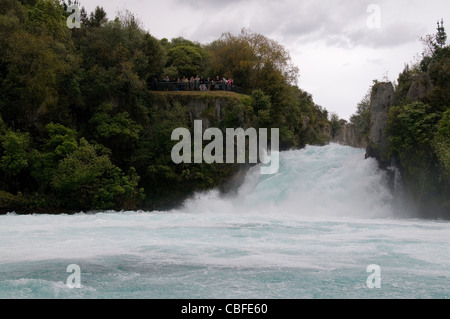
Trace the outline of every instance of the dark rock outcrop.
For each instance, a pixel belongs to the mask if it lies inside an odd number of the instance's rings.
[[[388,140],[386,131],[388,123],[388,116],[390,108],[393,106],[394,100],[394,88],[391,82],[387,82],[385,83],[377,83],[372,90],[370,107],[371,111],[371,125],[367,150],[366,157],[372,157],[377,159],[382,166],[389,165],[390,161],[389,156]]]
[[[411,79],[412,83],[411,86],[407,94],[407,98],[411,100],[412,101],[419,101],[425,98],[430,91],[433,90],[434,86],[429,76],[425,74],[421,75],[415,76]]]

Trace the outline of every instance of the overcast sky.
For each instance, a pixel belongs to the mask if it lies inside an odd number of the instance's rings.
[[[405,63],[414,62],[422,51],[422,45],[418,38],[427,34],[436,33],[436,21],[444,18],[450,31],[450,1],[446,0],[320,0],[284,0],[278,1],[266,0],[127,0],[81,0],[81,4],[89,12],[93,11],[96,5],[102,6],[108,14],[108,18],[114,18],[117,12],[126,9],[135,14],[151,34],[158,38],[173,38],[181,36],[204,44],[219,38],[223,32],[238,34],[243,27],[271,38],[284,45],[289,51],[294,63],[300,70],[299,86],[313,95],[314,101],[318,104],[346,119],[355,112],[356,106],[365,94],[374,79],[381,80],[387,78],[395,82]]]

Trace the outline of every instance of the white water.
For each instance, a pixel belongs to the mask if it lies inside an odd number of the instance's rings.
[[[235,195],[224,198],[214,191],[187,201],[183,208],[168,212],[135,212],[65,215],[0,216],[0,298],[450,298],[450,223],[399,218],[399,212],[392,210],[392,198],[384,176],[374,161],[364,159],[364,151],[336,145],[323,147],[308,147],[304,150],[281,153],[279,174],[261,177],[256,168],[248,174],[245,182]],[[379,264],[382,274],[382,289],[367,289],[367,265]],[[71,263],[81,266],[81,289],[70,289],[65,285],[67,277],[66,269]]]

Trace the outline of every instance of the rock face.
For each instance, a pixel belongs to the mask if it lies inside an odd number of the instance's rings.
[[[370,107],[371,111],[371,125],[367,150],[366,157],[374,157],[380,162],[381,166],[388,165],[390,161],[388,151],[388,141],[386,131],[388,123],[388,116],[390,108],[393,106],[395,100],[394,93],[394,89],[391,82],[374,84],[372,91]],[[411,85],[407,94],[407,99],[410,101],[422,101],[434,87],[434,85],[428,75],[416,75],[411,80]]]
[[[413,101],[417,101],[421,100],[426,97],[427,93],[429,93],[434,87],[433,82],[432,84],[431,80],[428,75],[420,75],[413,77],[411,80],[412,84],[408,92],[407,97]]]
[[[353,124],[343,124],[333,138],[333,142],[338,144],[345,145],[357,148],[361,148],[365,149],[368,146],[364,139]]]
[[[220,127],[227,114],[235,111],[235,106],[240,103],[239,98],[230,94],[230,96],[217,97],[217,96],[205,94],[191,95],[187,95],[175,92],[169,92],[171,94],[162,94],[167,92],[153,92],[153,104],[158,106],[171,108],[177,103],[187,107],[191,124],[193,124],[195,120],[202,120],[202,126],[204,130],[214,127]],[[237,115],[238,124],[245,129],[245,117],[243,112],[239,111]]]
[[[329,124],[325,125],[324,126],[322,129],[322,134],[328,137],[331,137],[332,135],[332,129],[331,125],[327,125]]]
[[[388,156],[388,141],[386,131],[388,123],[388,116],[390,108],[393,106],[394,100],[394,88],[391,82],[379,83],[375,85],[372,90],[370,109],[371,109],[371,125],[369,137],[369,145],[367,149],[366,157],[374,157],[382,164],[388,164],[389,159]]]
[[[191,119],[192,123],[195,120],[203,120],[203,128],[207,129],[212,126],[211,119],[212,117],[219,123],[222,121],[224,109],[231,104],[230,100],[222,99],[217,99],[213,101],[210,101],[202,99],[196,99],[194,98],[189,101],[188,106]]]

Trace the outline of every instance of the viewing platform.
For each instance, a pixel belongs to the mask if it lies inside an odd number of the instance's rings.
[[[160,95],[179,96],[185,96],[187,97],[192,96],[190,97],[206,96],[236,98],[240,100],[240,99],[248,97],[248,95],[240,93],[238,93],[230,91],[151,91],[152,93]]]
[[[166,82],[152,82],[149,88],[152,91],[178,92],[232,92],[240,94],[244,94],[248,95],[248,91],[234,84],[229,84],[221,82],[207,82],[207,81],[195,83],[187,82]]]

